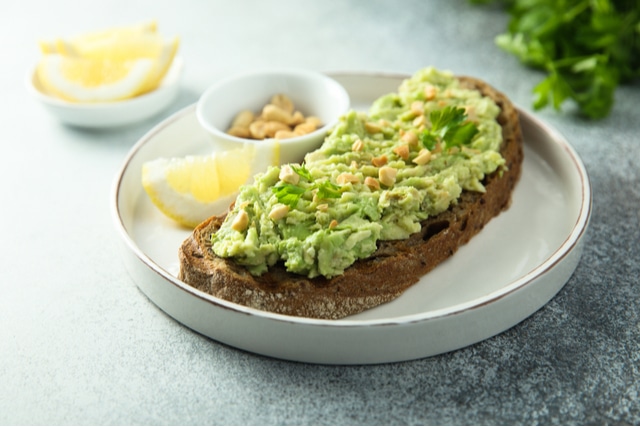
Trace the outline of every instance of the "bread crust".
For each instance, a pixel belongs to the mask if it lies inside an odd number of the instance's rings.
[[[179,279],[199,290],[219,298],[256,309],[288,315],[313,318],[336,319],[358,313],[395,299],[424,275],[451,256],[481,230],[493,218],[509,207],[513,190],[520,177],[523,158],[523,143],[517,110],[505,95],[479,79],[468,77],[458,77],[464,87],[479,90],[483,95],[491,97],[501,109],[498,121],[502,127],[503,141],[500,151],[506,162],[506,169],[496,171],[484,179],[485,193],[464,191],[458,203],[439,215],[423,221],[421,230],[404,240],[380,241],[377,250],[369,258],[357,261],[341,275],[328,279],[323,277],[309,278],[287,272],[281,263],[271,267],[268,272],[257,278],[231,259],[217,257],[211,250],[210,236],[222,223],[224,216],[210,218],[199,225],[179,249],[180,272]]]

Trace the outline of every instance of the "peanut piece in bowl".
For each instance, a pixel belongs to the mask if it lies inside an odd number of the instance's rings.
[[[255,114],[249,110],[240,111],[235,117],[227,132],[230,135],[242,138],[261,140],[269,138],[282,139],[286,139],[304,135],[312,132],[319,128],[322,124],[319,118],[312,116],[305,117],[300,111],[295,110],[294,104],[288,96],[284,94],[277,94],[272,96],[269,103],[265,105],[259,114]]]

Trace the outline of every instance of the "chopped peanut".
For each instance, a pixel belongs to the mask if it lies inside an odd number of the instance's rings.
[[[384,165],[387,163],[388,159],[386,155],[382,155],[372,159],[371,162],[374,166],[379,167]]]
[[[244,210],[240,210],[234,219],[231,225],[231,228],[239,232],[245,231],[248,226],[249,221],[249,217],[246,211]]]
[[[299,181],[300,177],[291,167],[290,165],[286,164],[280,168],[279,178],[281,181],[296,185]]]
[[[416,134],[412,131],[408,131],[403,135],[401,139],[406,142],[411,146],[415,146],[418,145],[418,138]]]
[[[420,115],[415,118],[412,123],[413,123],[414,126],[418,127],[425,124],[426,122],[425,116],[424,115]]]
[[[344,185],[348,183],[356,183],[360,182],[360,180],[358,176],[350,173],[346,172],[342,173],[336,177],[336,182],[340,185]]]
[[[329,206],[325,203],[317,205],[316,209],[323,212],[327,211]]]
[[[402,145],[394,147],[393,152],[403,159],[407,160],[409,156],[409,149],[408,145]]]
[[[372,122],[366,122],[365,125],[365,129],[368,133],[372,134],[379,133],[383,130],[380,124]]]
[[[285,217],[289,211],[289,207],[286,205],[278,203],[279,204],[274,205],[269,214],[269,218],[275,221],[281,219]]]
[[[437,88],[436,87],[431,85],[427,85],[424,90],[424,94],[426,99],[429,100],[433,100],[436,96],[437,92]]]
[[[476,111],[475,106],[469,105],[471,106],[466,106],[464,107],[466,116],[467,115],[467,120],[474,122],[478,121],[478,117]]]
[[[330,222],[329,227],[331,229],[332,229],[336,227],[337,227],[338,223],[338,221],[334,219]]]
[[[371,190],[376,190],[380,189],[380,184],[378,180],[372,177],[366,177],[364,181],[364,184],[368,186]]]
[[[384,185],[388,187],[393,186],[396,180],[397,170],[388,166],[384,166],[379,169],[379,182]]]
[[[430,151],[426,149],[422,149],[419,153],[412,161],[414,163],[418,165],[423,165],[427,163],[431,160],[431,153]]]
[[[352,151],[356,151],[357,152],[362,151],[364,147],[364,143],[362,140],[358,139],[352,145]]]
[[[424,113],[424,102],[420,101],[415,101],[411,104],[410,108],[413,114],[417,116],[423,115]]]

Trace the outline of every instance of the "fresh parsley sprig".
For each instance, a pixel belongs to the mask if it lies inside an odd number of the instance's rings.
[[[424,130],[419,136],[420,140],[426,149],[433,150],[438,142],[442,143],[445,149],[457,146],[468,145],[476,134],[478,133],[478,129],[475,123],[467,121],[467,116],[465,109],[453,106],[448,106],[440,110],[434,110],[429,115],[431,127]]]
[[[536,110],[552,105],[555,110],[560,110],[565,101],[574,101],[581,113],[592,120],[608,116],[614,104],[615,89],[620,85],[640,80],[640,2],[636,0],[568,0],[564,1],[548,0],[469,0],[474,4],[496,2],[503,5],[508,12],[510,19],[506,31],[494,40],[498,46],[518,58],[522,64],[543,70],[546,77],[533,88],[533,105]]]
[[[296,209],[299,199],[308,191],[317,190],[317,195],[320,199],[341,198],[341,191],[339,186],[328,181],[320,181],[306,188],[299,185],[288,183],[281,184],[272,188],[273,193],[277,196],[278,202],[287,205],[292,209]],[[294,172],[298,174],[300,178],[308,182],[314,181],[310,172],[303,163],[301,166],[290,165]]]

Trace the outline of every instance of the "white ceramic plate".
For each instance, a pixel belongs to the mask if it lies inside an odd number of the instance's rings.
[[[177,226],[158,212],[148,199],[141,185],[141,166],[144,161],[159,157],[205,152],[212,149],[206,134],[198,125],[194,105],[177,113],[154,128],[133,147],[114,183],[113,210],[115,225],[122,239],[126,267],[139,288],[159,307],[179,322],[215,340],[249,351],[282,359],[325,364],[367,364],[401,361],[431,356],[473,344],[512,327],[545,305],[566,283],[578,263],[591,209],[591,189],[587,173],[578,155],[561,135],[526,112],[520,111],[525,141],[525,158],[522,177],[515,191],[511,208],[490,222],[480,234],[395,301],[351,317],[335,321],[283,316],[236,305],[195,290],[177,279],[179,245],[191,232]],[[375,74],[335,74],[335,78],[348,89],[354,108],[364,110],[380,95],[396,90],[404,76]]]
[[[107,128],[128,125],[148,118],[160,112],[169,106],[175,99],[179,92],[179,85],[183,67],[183,61],[180,57],[176,57],[159,87],[148,93],[123,101],[97,103],[77,103],[65,101],[46,94],[43,89],[36,75],[34,66],[28,73],[25,82],[27,89],[34,98],[39,101],[46,110],[62,122],[74,126],[88,128]]]

